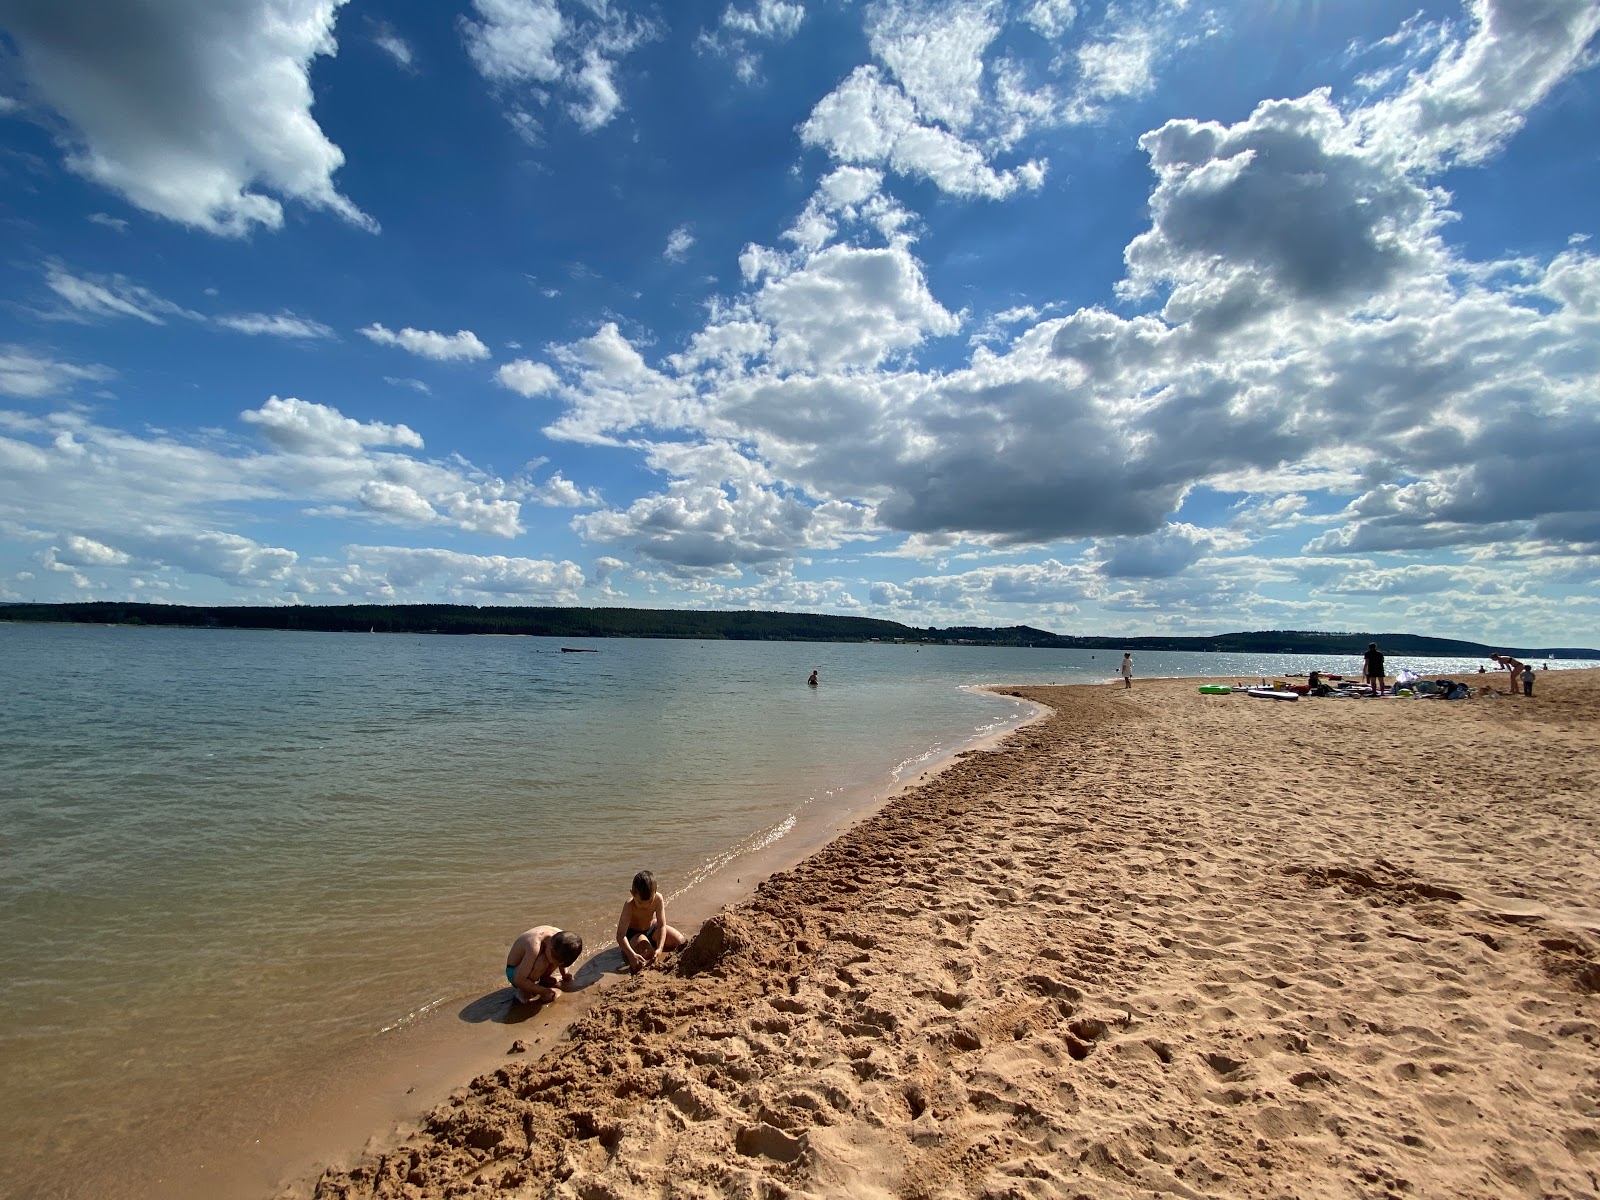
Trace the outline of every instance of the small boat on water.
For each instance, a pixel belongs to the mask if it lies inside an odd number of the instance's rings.
[[[589,648],[583,648],[561,647],[561,652],[566,653],[594,653],[599,651],[597,649]]]

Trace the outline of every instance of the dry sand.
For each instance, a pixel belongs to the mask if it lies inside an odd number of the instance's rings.
[[[1294,704],[1197,694],[1195,679],[1121,686],[1002,689],[1055,710],[988,752],[971,754],[709,921],[672,972],[655,971],[606,990],[545,1056],[515,1055],[437,1108],[399,1147],[325,1173],[316,1197],[1144,1197],[1600,1196],[1600,671],[1541,673],[1533,699],[1494,694],[1469,701],[1303,700]]]

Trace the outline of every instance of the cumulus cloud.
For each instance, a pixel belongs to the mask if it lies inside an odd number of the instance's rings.
[[[1216,533],[1188,524],[1176,523],[1144,536],[1119,539],[1104,546],[1100,571],[1108,577],[1118,579],[1151,579],[1166,578],[1181,574],[1214,548],[1221,539]]]
[[[343,0],[170,0],[154,6],[139,0],[104,0],[92,6],[4,1],[0,10],[33,94],[67,121],[66,164],[76,173],[116,192],[144,211],[215,234],[241,236],[256,228],[277,229],[283,224],[283,199],[331,211],[360,228],[376,231],[376,223],[336,189],[332,180],[345,158],[314,121],[310,73],[316,57],[334,54],[333,19]]]
[[[787,560],[806,548],[834,548],[850,536],[861,515],[842,506],[811,506],[796,496],[748,481],[724,486],[686,479],[674,481],[664,493],[639,498],[625,510],[607,510],[579,518],[574,525],[592,542],[625,544],[635,553],[683,573],[737,574],[737,568]]]
[[[1160,181],[1151,198],[1153,228],[1133,241],[1124,254],[1130,270],[1122,291],[1135,298],[1171,286],[1167,315],[1173,321],[1203,321],[1220,331],[1284,303],[1357,301],[1376,296],[1425,267],[1445,215],[1438,196],[1365,146],[1325,91],[1298,99],[1263,103],[1247,119],[1232,126],[1183,119],[1171,121],[1140,140]]]
[[[900,87],[884,79],[877,66],[861,66],[819,103],[799,129],[803,144],[824,148],[836,161],[857,164],[882,164],[899,173],[926,178],[951,195],[1000,199],[1023,187],[1036,188],[1043,180],[1043,164],[1031,163],[1026,168],[996,171],[986,160],[982,149],[942,127],[923,121],[913,100]]]
[[[754,312],[768,323],[775,336],[770,358],[778,367],[818,370],[876,366],[891,354],[920,344],[927,335],[953,335],[960,321],[933,298],[919,265],[903,246],[876,249],[830,246],[790,271],[762,269],[765,280],[751,302]]]
[[[519,359],[502,365],[497,369],[495,377],[499,384],[526,397],[538,396],[554,391],[559,385],[559,378],[553,369],[546,364],[524,359]]]
[[[130,561],[130,555],[89,538],[71,534],[66,537],[62,545],[51,548],[52,561],[74,567],[123,566]]]
[[[257,426],[265,437],[284,450],[300,454],[356,455],[369,446],[394,445],[421,449],[423,442],[419,435],[405,426],[358,422],[327,406],[298,399],[272,396],[258,409],[240,413],[241,419]]]
[[[1184,582],[1193,575],[1246,612],[1209,564],[1239,553],[1252,537],[1315,517],[1331,527],[1306,549],[1328,557],[1533,540],[1551,555],[1579,556],[1600,534],[1586,468],[1600,452],[1600,412],[1592,402],[1600,372],[1600,275],[1582,247],[1507,274],[1466,261],[1445,242],[1450,198],[1373,135],[1367,112],[1315,93],[1264,103],[1234,124],[1173,119],[1140,140],[1156,174],[1148,229],[1127,247],[1122,315],[1095,306],[1058,316],[1022,309],[999,317],[965,362],[919,369],[911,353],[962,325],[929,288],[909,238],[880,230],[885,245],[861,245],[867,208],[882,196],[883,121],[840,122],[830,144],[864,161],[832,171],[786,236],[793,251],[751,245],[740,258],[745,289],[657,366],[610,328],[553,356],[568,370],[551,436],[591,441],[650,436],[652,465],[670,478],[658,493],[579,519],[584,535],[707,579],[861,532],[906,534],[908,546],[1024,547],[1095,538],[1086,571],[1130,584],[1101,602],[1147,613],[1152,596],[1199,620],[1207,595]],[[1250,498],[1229,527],[1203,530],[1180,514],[1197,492]],[[958,123],[966,93],[953,72],[919,88]],[[912,95],[876,68],[856,82],[914,110]],[[829,505],[845,506],[839,527],[814,524]],[[667,453],[660,434],[670,433],[698,452]]]
[[[537,121],[523,105],[545,108],[555,96],[563,97],[566,110],[582,129],[592,131],[608,124],[624,104],[614,76],[621,59],[660,34],[648,19],[613,9],[608,4],[562,3],[557,0],[472,0],[476,19],[462,18],[461,27],[468,54],[482,77],[502,90],[510,103],[506,116],[526,136],[537,139]]]
[[[419,356],[437,361],[480,360],[490,356],[489,348],[471,331],[462,329],[451,335],[406,327],[395,333],[378,322],[357,331],[377,344],[399,347]]]

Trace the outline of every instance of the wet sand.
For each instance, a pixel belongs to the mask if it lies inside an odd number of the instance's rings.
[[[1196,693],[1197,679],[1120,686],[998,689],[1051,706],[1052,714],[934,776],[710,919],[672,966],[564,1001],[526,1023],[537,1029],[571,1003],[577,1019],[539,1055],[507,1042],[505,1063],[456,1091],[413,1129],[283,1193],[321,1198],[486,1196],[1467,1197],[1600,1196],[1600,671],[1541,672],[1534,698],[1267,701]]]

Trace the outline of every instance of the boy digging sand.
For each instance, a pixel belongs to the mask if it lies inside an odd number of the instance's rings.
[[[653,962],[662,951],[678,949],[685,941],[680,932],[666,923],[665,900],[657,889],[652,872],[642,870],[634,877],[629,897],[621,910],[615,938],[631,971],[637,973]]]
[[[572,977],[568,969],[582,953],[583,943],[581,935],[551,926],[540,926],[528,930],[518,936],[508,953],[506,965],[506,978],[513,988],[516,1002],[527,1003],[535,1000],[554,1001],[560,994],[557,988],[571,985]]]

